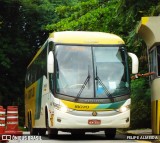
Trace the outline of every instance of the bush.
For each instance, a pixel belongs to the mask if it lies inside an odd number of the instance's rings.
[[[149,83],[148,79],[141,78],[136,80],[135,80],[131,82],[131,97],[132,101],[131,108],[131,126],[129,126],[133,129],[142,128],[150,128],[151,126],[151,95]]]

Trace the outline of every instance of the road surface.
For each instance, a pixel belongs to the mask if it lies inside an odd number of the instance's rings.
[[[65,143],[63,142],[70,143],[88,143],[120,143],[137,143],[135,142],[142,143],[150,143],[150,141],[140,140],[127,140],[127,135],[125,135],[118,133],[117,134],[114,140],[107,140],[105,137],[104,132],[90,133],[86,133],[86,135],[85,136],[77,137],[71,136],[71,134],[69,133],[59,132],[59,134],[57,138],[53,139],[50,139],[46,136],[48,135],[42,136],[29,136],[29,133],[27,132],[22,133],[24,134],[23,137],[19,138],[16,140],[9,140],[9,143]]]

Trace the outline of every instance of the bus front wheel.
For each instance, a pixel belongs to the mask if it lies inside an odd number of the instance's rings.
[[[49,127],[49,122],[47,109],[46,107],[46,126],[48,133],[48,137],[51,139],[55,138],[58,134],[58,130],[57,129],[53,129]]]
[[[39,129],[39,135],[44,136],[46,133],[46,129]]]
[[[51,139],[57,138],[56,137],[58,134],[58,130],[56,129],[52,129],[48,127],[47,129],[48,133],[48,137]]]
[[[114,139],[116,135],[116,128],[107,128],[109,129],[105,129],[104,133],[105,131],[105,134],[106,138],[109,139]]]

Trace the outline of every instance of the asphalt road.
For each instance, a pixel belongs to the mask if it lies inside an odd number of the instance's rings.
[[[147,141],[141,140],[142,141],[136,140],[127,140],[127,135],[125,135],[118,133],[117,134],[114,140],[107,140],[105,137],[104,132],[90,133],[86,133],[86,135],[81,137],[77,137],[71,136],[71,134],[69,133],[59,132],[59,134],[57,138],[53,139],[50,139],[46,136],[48,135],[42,136],[29,136],[29,133],[27,132],[22,133],[24,134],[23,137],[13,140],[9,140],[9,143],[65,143],[63,142],[70,143],[88,143],[109,143],[113,142],[114,143],[137,143],[135,142],[144,143],[148,143],[151,141]]]

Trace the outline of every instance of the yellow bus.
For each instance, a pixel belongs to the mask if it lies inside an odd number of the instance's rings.
[[[127,53],[124,41],[119,37],[113,34],[101,32],[68,31],[63,31],[61,32],[56,32],[52,33],[44,44],[37,53],[27,68],[25,83],[25,125],[30,129],[30,134],[35,134],[44,135],[48,130],[48,137],[51,138],[58,135],[58,131],[71,132],[72,135],[83,135],[87,132],[91,132],[104,131],[107,138],[114,138],[116,134],[116,128],[128,128],[130,124],[130,106],[131,102],[130,95],[130,78],[128,64],[128,56],[130,56],[132,60],[132,73],[134,74],[138,73],[138,59],[136,55],[132,53]]]

